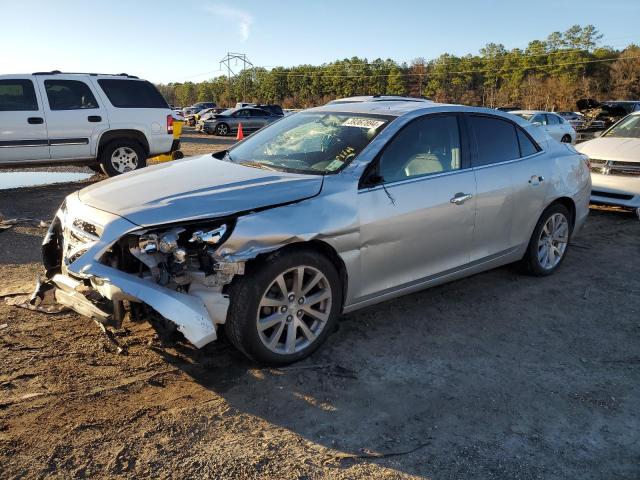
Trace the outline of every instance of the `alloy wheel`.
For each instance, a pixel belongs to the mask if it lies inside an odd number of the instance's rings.
[[[124,173],[128,171],[135,170],[138,166],[138,156],[136,152],[132,148],[128,147],[120,147],[115,149],[111,156],[111,163],[116,171],[120,173]]]
[[[325,327],[330,317],[332,302],[332,294],[330,284],[325,275],[316,268],[309,266],[299,266],[288,270],[277,276],[263,294],[259,303],[256,322],[259,337],[264,346],[274,353],[283,354],[294,354],[308,347],[317,339]]]
[[[549,217],[541,231],[538,243],[538,260],[541,266],[546,270],[551,270],[560,263],[565,253],[569,238],[569,224],[567,218],[561,213],[555,213]]]

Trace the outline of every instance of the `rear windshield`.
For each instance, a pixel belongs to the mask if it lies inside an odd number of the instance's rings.
[[[518,113],[509,112],[528,121],[534,116],[534,114]]]
[[[146,81],[121,79],[99,79],[98,83],[114,107],[121,108],[154,108],[169,109],[168,104],[156,88],[150,83]]]

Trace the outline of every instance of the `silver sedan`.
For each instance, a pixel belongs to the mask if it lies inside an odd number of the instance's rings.
[[[520,262],[528,273],[544,277],[559,269],[572,239],[587,219],[591,183],[586,158],[571,146],[553,141],[542,130],[522,119],[494,110],[420,102],[384,101],[328,105],[291,115],[247,138],[228,151],[161,164],[97,183],[67,197],[54,219],[42,249],[48,278],[36,299],[55,291],[55,300],[97,320],[119,326],[127,306],[135,315],[163,320],[198,348],[216,339],[220,328],[237,348],[255,360],[275,365],[306,358],[327,338],[340,315],[399,296],[513,262]]]

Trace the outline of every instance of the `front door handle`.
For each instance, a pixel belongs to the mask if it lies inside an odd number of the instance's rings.
[[[41,117],[29,117],[27,120],[29,124],[42,124],[44,123],[44,119]]]
[[[88,116],[88,121],[91,122],[101,122],[102,120],[101,116]]]
[[[471,199],[474,196],[471,194],[467,194],[460,192],[450,199],[450,203],[457,204],[455,205],[460,205],[464,204],[467,200]]]

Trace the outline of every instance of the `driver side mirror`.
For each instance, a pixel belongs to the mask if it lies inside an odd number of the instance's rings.
[[[542,122],[537,121],[532,123],[534,124],[532,125],[541,126],[543,125]]]
[[[371,188],[379,185],[384,183],[384,177],[380,175],[375,171],[373,171],[363,179],[361,183],[361,187],[366,188]]]

